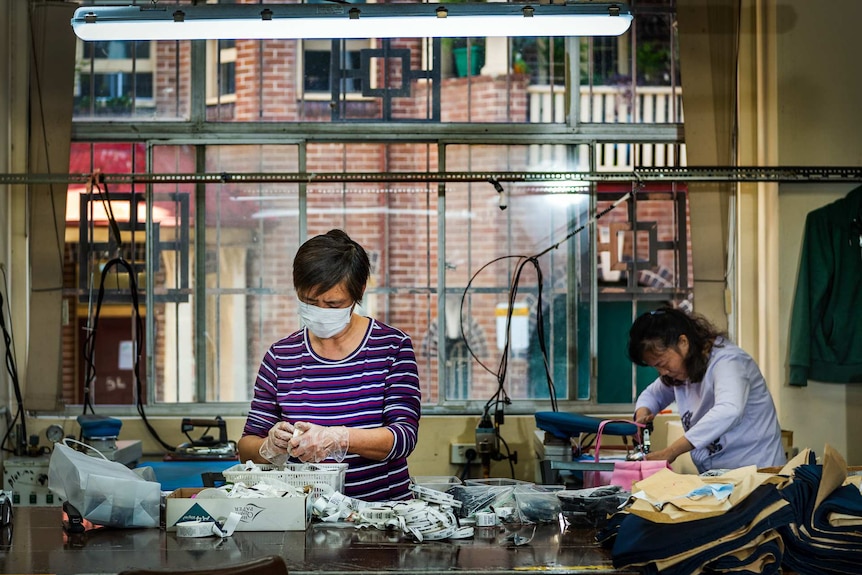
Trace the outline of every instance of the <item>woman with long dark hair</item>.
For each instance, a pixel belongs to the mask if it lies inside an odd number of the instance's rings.
[[[781,431],[773,401],[763,376],[754,360],[704,317],[669,307],[665,307],[642,315],[635,320],[629,332],[628,355],[634,363],[655,368],[660,376],[638,396],[634,418],[639,423],[650,423],[659,412],[676,402],[685,434],[664,449],[650,453],[647,459],[663,459],[671,463],[682,454],[690,451],[692,460],[699,472],[715,469],[729,469],[752,465],[763,467],[783,465],[787,459],[781,441]]]

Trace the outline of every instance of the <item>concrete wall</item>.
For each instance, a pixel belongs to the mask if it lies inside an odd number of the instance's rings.
[[[857,56],[845,46],[857,34],[855,23],[862,14],[862,4],[851,0],[836,0],[825,4],[799,0],[784,0],[778,4],[764,0],[744,0],[740,69],[740,164],[780,166],[859,166],[862,162],[862,109],[862,83]],[[862,463],[862,446],[859,441],[862,386],[810,382],[804,389],[786,385],[788,333],[805,218],[808,212],[845,195],[855,184],[784,184],[742,185],[738,203],[739,237],[738,291],[740,344],[753,352],[763,368],[777,404],[782,427],[793,431],[796,447],[809,447],[821,455],[826,442],[843,454],[851,465]]]
[[[862,77],[857,56],[846,47],[859,31],[856,23],[862,15],[862,4],[853,0],[834,0],[826,4],[793,0],[782,3],[784,9],[778,11],[776,19],[777,30],[778,158],[782,165],[862,166],[862,110],[858,104],[862,99]],[[862,445],[858,440],[862,426],[860,406],[862,386],[810,382],[807,388],[782,387],[783,421],[796,432],[797,445],[808,446],[820,453],[827,442],[844,454],[850,465],[862,463]],[[826,186],[809,185],[803,190],[798,186],[783,184],[779,195],[780,249],[778,298],[782,309],[789,310],[796,276],[804,213],[833,201],[851,189],[853,185]],[[788,313],[781,313],[780,348],[786,363],[786,341]]]

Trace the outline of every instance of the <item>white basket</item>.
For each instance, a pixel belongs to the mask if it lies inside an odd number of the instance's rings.
[[[227,482],[234,483],[243,483],[248,486],[254,485],[266,479],[271,478],[298,488],[303,489],[310,486],[312,495],[318,497],[331,490],[343,492],[346,472],[349,464],[343,463],[326,464],[302,463],[288,463],[282,468],[264,464],[258,464],[256,470],[248,470],[246,464],[237,464],[227,469],[222,472]]]

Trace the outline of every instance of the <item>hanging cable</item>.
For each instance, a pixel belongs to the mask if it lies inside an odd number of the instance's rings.
[[[536,325],[536,333],[545,370],[552,410],[558,411],[556,392],[545,339],[543,301],[542,297],[543,287],[543,276],[539,258],[557,248],[629,199],[645,185],[636,175],[632,190],[570,232],[561,240],[532,256],[516,255],[501,256],[490,261],[479,268],[471,277],[462,293],[459,318],[462,338],[469,353],[482,368],[496,376],[498,388],[484,406],[482,416],[483,421],[488,422],[493,406],[496,419],[502,419],[497,414],[502,412],[503,406],[511,402],[505,390],[505,384],[508,361],[512,315],[515,306],[521,275],[525,266],[531,264],[535,268],[537,277]],[[481,361],[469,344],[464,323],[464,308],[467,296],[474,281],[487,267],[507,259],[518,259],[509,288],[504,342],[499,365],[495,372]],[[494,180],[489,180],[497,192],[501,193],[499,183]],[[501,422],[495,420],[494,424],[497,428]]]
[[[110,195],[106,185],[101,179],[100,174],[96,171],[91,179],[90,187],[98,192],[98,196],[104,204],[118,255],[107,262],[102,269],[95,311],[85,344],[85,361],[87,365],[87,372],[84,391],[84,414],[88,408],[94,413],[91,394],[92,388],[95,383],[96,373],[94,357],[98,323],[105,292],[105,281],[111,269],[118,267],[123,268],[128,276],[135,330],[134,335],[134,351],[133,372],[136,409],[145,426],[154,439],[167,451],[175,451],[176,447],[163,441],[146,416],[143,400],[143,386],[140,374],[143,336],[143,328],[138,295],[137,274],[133,267],[122,255],[122,240],[119,227],[110,204]]]
[[[17,405],[17,409],[0,442],[0,449],[21,456],[26,448],[27,435],[26,424],[26,417],[17,369],[13,334],[7,327],[5,320],[4,300],[3,291],[8,295],[7,280],[5,266],[0,265],[3,277],[2,288],[0,292],[0,329],[2,333],[5,346],[5,365],[10,377]],[[18,438],[17,445],[13,445],[11,449],[6,447],[6,444],[19,418],[20,420],[20,433]],[[9,316],[11,321],[11,307],[9,307]]]

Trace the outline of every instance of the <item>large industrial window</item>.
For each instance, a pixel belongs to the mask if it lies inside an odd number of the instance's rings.
[[[583,122],[610,123],[669,123],[681,121],[680,83],[672,0],[636,0],[629,3],[636,15],[631,31],[619,37],[575,38],[472,38],[328,41],[272,40],[242,40],[205,43],[199,60],[189,41],[79,43],[76,71],[76,117],[81,120],[104,116],[183,121],[190,119],[192,86],[193,66],[203,68],[209,120],[219,122],[290,122],[395,121],[400,122],[563,123],[567,112]],[[580,95],[567,104],[566,92]]]
[[[191,402],[216,404],[220,413],[247,408],[259,361],[269,345],[298,328],[291,274],[292,255],[304,239],[337,226],[368,248],[374,269],[361,310],[410,334],[417,354],[426,413],[477,411],[502,383],[516,410],[532,410],[554,399],[589,407],[630,404],[644,379],[621,354],[624,330],[638,310],[691,297],[686,189],[672,185],[634,189],[632,183],[479,180],[439,183],[432,176],[442,173],[624,172],[636,167],[685,165],[685,146],[667,126],[681,123],[682,114],[671,2],[654,1],[629,34],[617,39],[479,39],[370,41],[346,46],[342,58],[331,58],[330,44],[266,41],[208,42],[196,51],[190,42],[157,42],[123,47],[134,71],[142,59],[158,68],[148,100],[138,88],[130,92],[131,109],[114,111],[108,124],[79,95],[72,172],[223,175],[218,179],[69,189],[66,292],[72,318],[63,330],[70,366],[64,373],[64,399],[71,405],[90,400],[103,405],[132,406],[140,394],[156,410]],[[266,181],[238,184],[229,174],[387,174],[387,181]],[[108,263],[120,253],[133,270],[107,273],[95,358],[85,356],[98,291]],[[135,284],[145,328],[139,342],[132,321],[130,292]],[[97,64],[93,46],[84,46],[80,78]],[[147,101],[152,120],[142,138],[138,104]],[[136,375],[129,357],[138,349],[146,360]],[[108,229],[111,218],[120,223],[120,245]],[[338,101],[318,99],[338,84]],[[590,218],[613,204],[617,206],[597,222]],[[180,137],[175,126],[195,126]],[[95,380],[85,376],[94,361]],[[317,131],[311,121],[330,124]],[[481,132],[463,127],[482,123]]]
[[[595,274],[599,311],[603,352],[619,348],[625,333],[606,333],[608,326],[626,327],[638,299],[654,303],[686,297],[689,284],[685,192],[671,188],[642,191],[597,222],[598,238],[586,224],[591,214],[620,199],[624,189],[508,184],[498,189],[490,183],[446,184],[444,196],[436,184],[397,183],[387,184],[250,184],[155,184],[148,190],[113,190],[108,197],[122,219],[126,259],[134,264],[148,319],[149,381],[154,402],[247,402],[258,363],[269,345],[299,327],[289,269],[304,226],[307,236],[342,227],[368,249],[375,267],[362,310],[411,334],[416,347],[425,401],[442,409],[489,397],[498,386],[503,348],[508,349],[505,385],[512,400],[564,400],[630,402],[634,393],[623,357],[609,358],[598,374],[591,374],[591,293]],[[389,158],[390,173],[417,168],[433,174],[435,147],[424,144],[303,144],[306,167],[299,171],[300,145],[205,145],[208,173],[333,173],[374,168],[381,157]],[[70,277],[77,277],[78,331],[66,331],[69,338],[85,335],[101,270],[111,256],[104,203],[77,189],[79,213],[67,216],[84,222],[75,248],[69,248]],[[193,171],[193,146],[154,144],[146,154],[142,145],[104,144],[76,151],[117,174],[123,171],[110,160],[146,158],[153,172]],[[444,158],[450,170],[530,171],[531,146],[446,145]],[[130,403],[133,399],[133,373],[111,374],[111,385],[101,376],[88,391],[97,402]],[[106,308],[113,317],[128,313],[128,280],[115,272],[107,282]],[[131,345],[132,323],[126,319],[126,332],[98,338],[112,346],[121,365],[120,345]],[[523,268],[512,313],[508,313],[514,273],[524,258],[540,254],[535,266]],[[69,402],[82,400],[83,385],[68,384]],[[542,319],[546,343],[545,356],[537,338],[538,321]],[[149,226],[145,225],[146,194],[151,197]],[[444,255],[436,257],[439,237],[444,237]]]

